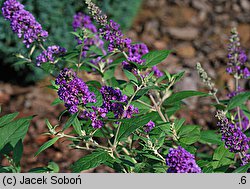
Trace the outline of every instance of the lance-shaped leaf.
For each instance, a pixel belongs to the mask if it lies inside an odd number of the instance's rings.
[[[88,155],[81,158],[77,161],[71,166],[72,172],[76,173],[93,168],[94,168],[102,164],[107,161],[110,157],[108,153],[104,150],[97,150],[99,151],[95,151]]]

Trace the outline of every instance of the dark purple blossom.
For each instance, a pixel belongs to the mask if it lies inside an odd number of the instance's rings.
[[[60,99],[64,101],[65,105],[68,109],[71,114],[78,112],[78,106],[81,105],[86,105],[87,103],[96,102],[95,96],[94,93],[90,92],[88,87],[83,81],[83,80],[77,77],[75,72],[71,69],[69,69],[65,68],[65,69],[61,71],[59,75],[56,79],[56,85],[59,85],[58,94]]]
[[[117,118],[130,118],[135,114],[139,113],[137,108],[131,105],[130,104],[126,110],[125,111],[125,106],[126,106],[128,102],[127,97],[126,95],[122,95],[121,91],[119,89],[115,89],[111,87],[105,86],[103,86],[100,90],[101,93],[103,98],[103,103],[101,107],[97,107],[93,106],[91,110],[85,110],[80,114],[80,118],[83,119],[90,119],[92,122],[92,126],[95,128],[101,128],[104,124],[103,119],[107,118],[107,113],[109,112],[113,112],[116,119]]]
[[[169,166],[168,170],[166,171],[169,173],[201,173],[201,169],[196,163],[194,155],[193,155],[188,152],[183,148],[180,146],[179,145],[177,149],[170,148],[168,155],[167,153],[166,162],[167,166]]]
[[[5,19],[10,21],[11,28],[13,32],[17,33],[17,34],[19,38],[23,38],[23,42],[26,46],[27,48],[31,47],[29,46],[36,41],[44,41],[48,36],[48,32],[42,29],[42,27],[36,20],[32,14],[24,9],[24,5],[23,5],[19,2],[15,0],[9,0],[5,1],[2,8],[2,12]]]
[[[157,67],[158,66],[153,66],[152,68],[152,72],[153,71],[155,76],[158,77],[162,77],[164,75],[163,72],[160,71]]]
[[[83,119],[89,119],[93,122],[91,124],[93,128],[97,129],[102,127],[104,124],[105,123],[101,120],[99,118],[97,114],[98,114],[98,111],[89,111],[85,110],[80,114],[80,118]]]
[[[155,123],[154,122],[150,120],[144,127],[144,131],[148,133],[155,127]]]
[[[50,62],[54,63],[55,61],[55,56],[60,56],[65,54],[66,53],[66,49],[59,46],[53,45],[55,46],[50,46],[39,55],[37,56],[36,61],[37,66],[39,66],[42,64],[40,63]]]
[[[102,95],[103,99],[103,103],[102,108],[106,109],[107,111],[115,113],[114,114],[115,118],[131,118],[133,114],[137,114],[138,112],[138,108],[136,108],[133,106],[132,105],[128,106],[127,110],[124,109],[124,107],[128,102],[127,96],[126,95],[122,95],[121,91],[119,89],[115,89],[111,87],[105,86],[103,86],[100,91]]]
[[[142,57],[143,55],[148,53],[149,51],[146,45],[142,43],[140,44],[136,44],[130,45],[132,44],[127,44],[126,46],[128,50],[128,60],[122,62],[123,68],[129,71],[131,71],[135,73],[136,75],[135,67],[136,69],[135,65],[131,64],[128,62],[129,61],[136,63],[141,65],[142,64],[146,61],[142,59]]]
[[[242,131],[238,126],[234,124],[229,122],[227,118],[224,116],[220,116],[222,117],[217,116],[219,119],[219,121],[217,125],[219,126],[221,134],[222,134],[222,141],[225,142],[225,147],[229,149],[231,153],[232,152],[236,153],[239,152],[247,152],[249,148],[249,144],[248,144],[250,140]]]
[[[228,47],[228,57],[227,70],[226,68],[227,73],[231,74],[236,75],[241,78],[247,78],[250,76],[250,72],[247,66],[246,65],[247,60],[247,56],[244,50],[241,49],[239,37],[237,30],[234,28],[231,32],[230,43]]]

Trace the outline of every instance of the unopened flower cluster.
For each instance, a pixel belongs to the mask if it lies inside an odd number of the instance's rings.
[[[60,86],[59,87],[58,94],[60,99],[64,101],[65,105],[68,109],[71,114],[78,112],[78,105],[85,105],[92,102],[92,103],[96,102],[95,95],[93,92],[90,92],[88,87],[84,81],[76,76],[76,73],[71,69],[64,68],[60,73],[56,80],[55,84]]]
[[[196,163],[194,155],[193,155],[188,152],[183,148],[180,146],[179,145],[177,149],[171,148],[170,149],[168,155],[167,153],[166,161],[166,165],[170,167],[168,169],[167,172],[170,173],[201,173],[201,169]]]
[[[23,42],[26,46],[27,48],[31,47],[29,46],[36,41],[44,41],[48,36],[48,32],[42,29],[42,26],[39,24],[31,13],[24,9],[24,5],[23,5],[19,2],[15,0],[9,0],[5,1],[2,8],[2,12],[5,19],[10,21],[11,29],[17,34],[19,38],[23,38]]]
[[[43,63],[48,62],[54,63],[55,61],[55,56],[60,56],[65,54],[66,53],[66,49],[56,45],[52,45],[54,46],[50,46],[39,55],[37,56],[36,61],[37,66],[40,66],[42,62]]]
[[[250,76],[250,72],[247,66],[246,67],[247,60],[247,56],[245,52],[240,46],[240,42],[238,33],[236,29],[234,28],[231,32],[230,43],[228,47],[229,54],[228,55],[228,61],[227,66],[228,64],[227,70],[226,68],[227,73],[235,75],[240,78],[247,78]]]

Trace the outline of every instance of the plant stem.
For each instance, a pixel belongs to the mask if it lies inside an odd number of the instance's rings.
[[[164,116],[161,110],[160,106],[158,106],[153,96],[151,96],[153,95],[149,93],[149,96],[154,105],[154,106],[156,110],[159,114],[161,118],[164,122],[169,122],[169,118]]]
[[[125,111],[127,110],[131,103],[133,99],[141,88],[142,88],[142,86],[138,86],[140,87],[137,87],[136,91],[134,93],[128,102],[128,103],[124,109],[124,113],[123,112],[122,118],[124,118],[124,115]],[[116,132],[114,141],[113,146],[114,150],[116,148],[117,144],[117,139],[119,131],[121,126],[121,122],[119,122],[118,127]]]
[[[156,109],[155,108],[148,104],[140,100],[135,100],[138,102],[152,109]]]
[[[235,90],[237,93],[239,86],[239,78],[238,74],[236,74],[235,79]],[[242,129],[242,122],[240,113],[240,109],[241,108],[237,107],[237,111],[239,124],[241,129]]]
[[[86,141],[82,140],[82,142],[86,144],[91,146],[100,148],[110,151],[110,148],[109,148],[105,146],[100,145],[91,141]],[[59,138],[65,137],[73,139],[81,139],[78,137],[76,137],[62,133],[57,133],[57,136],[61,137]]]

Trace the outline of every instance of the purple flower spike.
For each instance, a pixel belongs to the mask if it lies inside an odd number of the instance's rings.
[[[17,34],[19,38],[23,38],[23,42],[26,46],[27,48],[31,47],[29,46],[36,41],[45,41],[45,38],[49,37],[48,36],[48,32],[42,29],[42,27],[36,20],[32,14],[24,9],[24,5],[23,5],[19,2],[15,0],[9,0],[5,1],[2,8],[2,12],[5,19],[10,21],[11,28],[13,32]]]
[[[61,71],[59,75],[56,79],[55,84],[60,86],[59,87],[58,94],[60,99],[64,101],[65,105],[68,109],[71,114],[78,112],[78,105],[86,105],[86,104],[91,102],[92,103],[96,102],[95,96],[94,93],[90,92],[87,85],[83,82],[83,80],[77,77],[75,72],[71,69],[69,69],[65,68],[65,69]]]
[[[169,152],[166,158],[166,163],[169,167],[167,171],[169,173],[201,173],[201,168],[196,164],[194,155],[193,155],[188,152],[183,148],[179,146],[178,147],[177,149],[170,148]]]
[[[241,49],[239,37],[237,30],[234,28],[231,32],[230,43],[228,47],[228,57],[227,70],[226,68],[227,73],[231,74],[236,75],[241,78],[249,78],[250,74],[250,72],[246,65],[247,60],[247,56],[244,50]]]
[[[218,125],[222,134],[222,141],[226,142],[225,143],[225,147],[229,149],[230,152],[235,152],[233,153],[242,152],[247,152],[249,148],[249,144],[250,140],[242,131],[237,124],[230,123],[226,117],[221,117],[223,118],[219,118],[219,121],[217,125]]]

